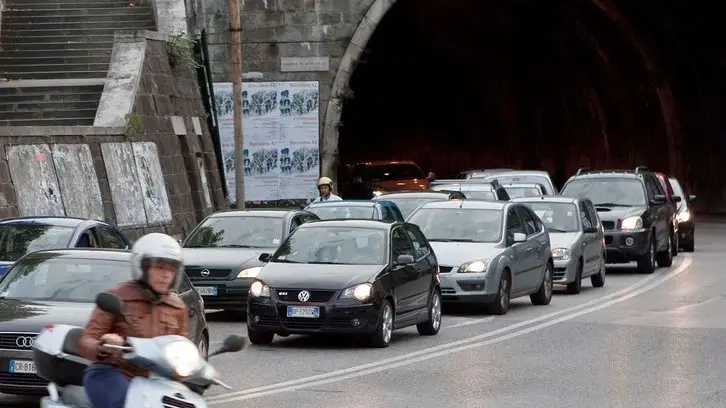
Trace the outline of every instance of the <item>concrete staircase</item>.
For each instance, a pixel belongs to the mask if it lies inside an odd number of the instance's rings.
[[[6,8],[2,14],[0,38],[0,126],[36,126],[92,125],[109,66],[114,34],[118,32],[131,32],[146,29],[155,29],[153,9],[149,6],[128,7],[125,0],[5,0]]]

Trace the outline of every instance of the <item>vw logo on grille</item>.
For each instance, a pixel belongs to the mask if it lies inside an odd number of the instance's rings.
[[[303,290],[304,291],[300,291],[298,295],[298,300],[302,302],[306,302],[310,299],[310,295],[311,295],[309,291]]]
[[[199,273],[204,277],[208,277],[210,275],[210,271],[208,269],[204,269]]]
[[[20,336],[16,338],[16,345],[21,348],[30,348],[33,346],[34,342],[34,337],[28,336]]]

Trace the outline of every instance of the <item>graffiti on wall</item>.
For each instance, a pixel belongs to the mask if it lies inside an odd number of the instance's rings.
[[[19,216],[69,216],[94,219],[104,219],[103,206],[98,183],[89,146],[84,144],[58,145],[38,144],[40,145],[20,145],[8,147],[6,153],[10,172],[17,198]]]
[[[114,143],[102,143],[101,147],[112,197],[116,214],[117,224],[121,226],[144,225],[171,222],[172,217],[162,171],[156,146],[153,142],[116,142]]]

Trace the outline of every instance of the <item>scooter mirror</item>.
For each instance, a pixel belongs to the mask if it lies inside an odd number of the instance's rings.
[[[209,354],[209,357],[225,353],[233,352],[237,352],[243,349],[246,343],[245,339],[239,336],[231,335],[224,339],[222,347],[214,352]]]
[[[103,292],[98,294],[96,298],[96,305],[102,310],[115,316],[123,316],[122,304],[120,299],[114,295],[107,292]]]

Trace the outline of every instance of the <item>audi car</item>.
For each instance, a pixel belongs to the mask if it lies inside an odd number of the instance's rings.
[[[61,249],[34,252],[26,255],[17,261],[0,283],[0,393],[25,395],[30,394],[45,394],[47,381],[37,376],[31,346],[36,335],[47,325],[62,324],[85,326],[94,307],[96,295],[129,279],[130,261],[131,252],[119,250],[84,249]],[[209,333],[201,297],[193,288],[190,282],[185,276],[178,294],[186,304],[190,316],[188,334],[190,339],[197,344],[202,355],[207,355],[209,348]]]
[[[415,325],[421,335],[436,335],[440,329],[442,317],[437,259],[427,239],[416,225],[398,222],[388,223],[371,220],[332,220],[301,225],[272,255],[250,287],[247,327],[249,341],[254,344],[270,344],[276,335],[328,333],[354,335],[367,339],[373,347],[387,347],[391,341],[393,330]]]
[[[249,286],[264,264],[258,259],[260,254],[273,252],[288,235],[302,224],[320,220],[317,216],[311,212],[298,210],[260,209],[256,210],[243,210],[223,211],[210,215],[195,228],[183,243],[186,273],[204,299],[205,305],[208,309],[221,309],[235,313],[244,313]]]

